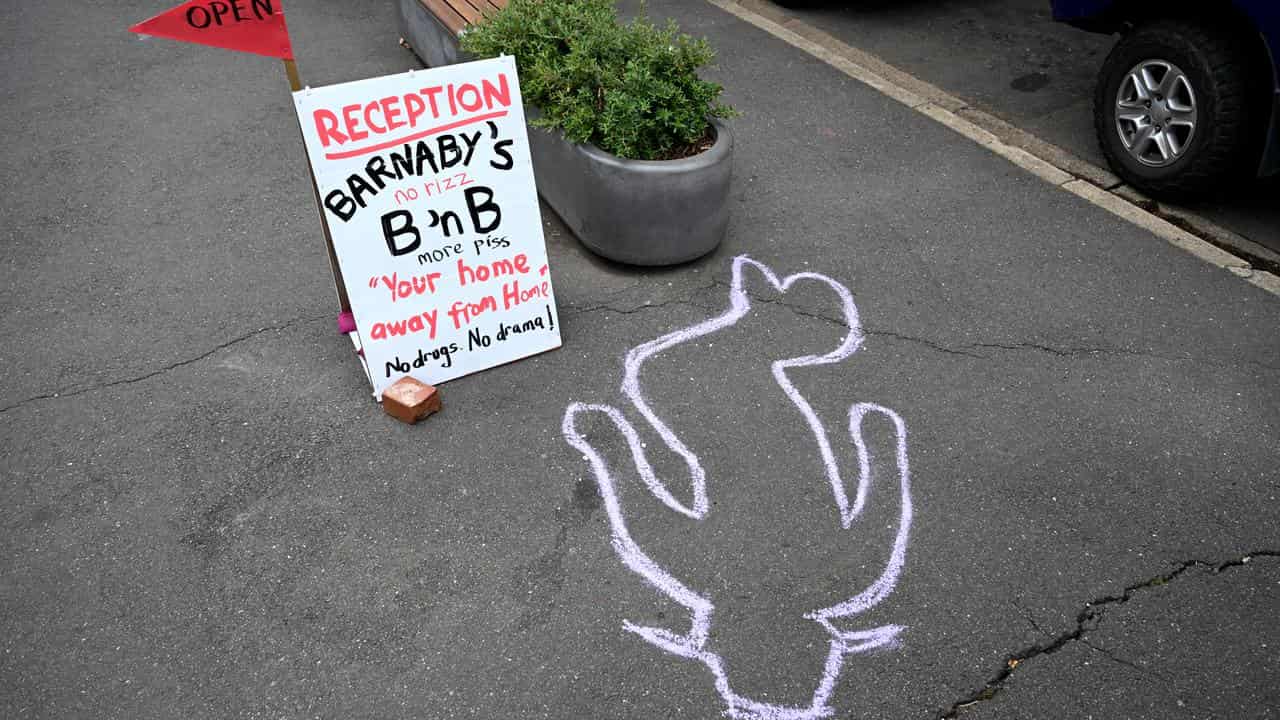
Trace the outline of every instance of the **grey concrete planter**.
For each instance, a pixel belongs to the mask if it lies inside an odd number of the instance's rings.
[[[531,153],[539,193],[587,248],[610,260],[637,265],[669,265],[691,261],[716,249],[727,231],[733,136],[725,124],[712,120],[717,139],[711,148],[697,156],[673,161],[641,161],[621,159],[592,146],[569,143],[560,133],[529,127]],[[435,67],[473,59],[460,49],[458,38],[416,0],[396,0],[402,34],[426,65]]]
[[[669,161],[641,161],[618,158],[591,145],[571,144],[560,133],[529,127],[530,145],[539,193],[589,250],[609,259],[634,265],[669,265],[691,261],[716,249],[727,231],[733,140],[729,127],[713,119],[716,141],[710,149],[693,157]]]

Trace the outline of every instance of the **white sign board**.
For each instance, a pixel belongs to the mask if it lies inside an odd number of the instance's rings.
[[[293,95],[307,147],[376,395],[405,374],[435,384],[561,346],[561,342],[514,58],[506,57],[298,91]]]

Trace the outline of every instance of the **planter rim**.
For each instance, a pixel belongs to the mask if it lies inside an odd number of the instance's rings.
[[[596,163],[621,169],[638,170],[652,172],[685,172],[716,165],[730,154],[733,143],[733,136],[728,126],[718,118],[707,118],[716,135],[713,145],[705,151],[689,157],[670,160],[641,160],[621,158],[603,150],[593,144],[570,143],[575,151],[588,156]],[[564,136],[558,129],[551,131]]]

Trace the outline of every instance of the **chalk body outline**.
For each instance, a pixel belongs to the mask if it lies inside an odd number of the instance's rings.
[[[582,454],[591,467],[610,522],[613,548],[625,565],[654,588],[690,610],[690,631],[682,636],[663,628],[641,626],[624,620],[623,627],[673,655],[702,662],[713,674],[715,687],[727,707],[725,715],[741,720],[808,720],[831,716],[835,711],[827,704],[838,680],[846,656],[893,644],[904,626],[886,625],[867,630],[842,631],[831,621],[852,616],[872,608],[893,592],[904,564],[913,514],[910,486],[905,423],[894,410],[872,403],[855,403],[850,408],[848,426],[858,465],[858,482],[851,503],[823,422],[785,374],[788,368],[838,363],[855,353],[865,340],[851,290],[828,276],[806,271],[780,278],[769,267],[744,255],[733,258],[729,308],[725,313],[632,348],[626,356],[621,391],[669,449],[681,457],[688,468],[693,501],[688,506],[675,497],[657,477],[647,460],[638,432],[621,411],[611,405],[574,402],[567,407],[561,427],[565,440]],[[839,604],[805,613],[804,617],[820,624],[831,636],[826,662],[808,706],[780,705],[751,699],[733,692],[722,658],[706,646],[715,608],[710,599],[685,585],[649,557],[631,536],[611,472],[600,453],[577,431],[576,420],[581,413],[604,413],[626,439],[631,457],[646,488],[668,508],[697,521],[709,512],[705,473],[698,458],[652,410],[640,391],[639,372],[645,361],[663,351],[736,324],[749,310],[752,302],[743,285],[743,271],[750,266],[781,293],[800,280],[813,280],[827,285],[838,294],[848,334],[832,352],[774,361],[771,368],[775,380],[802,414],[816,440],[843,529],[849,529],[862,512],[871,485],[871,459],[860,429],[867,414],[879,413],[894,423],[901,513],[893,547],[884,571],[870,586]]]

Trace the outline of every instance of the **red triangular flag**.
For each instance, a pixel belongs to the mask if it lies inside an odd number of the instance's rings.
[[[129,28],[132,32],[291,60],[293,56],[282,7],[279,0],[192,0]]]

